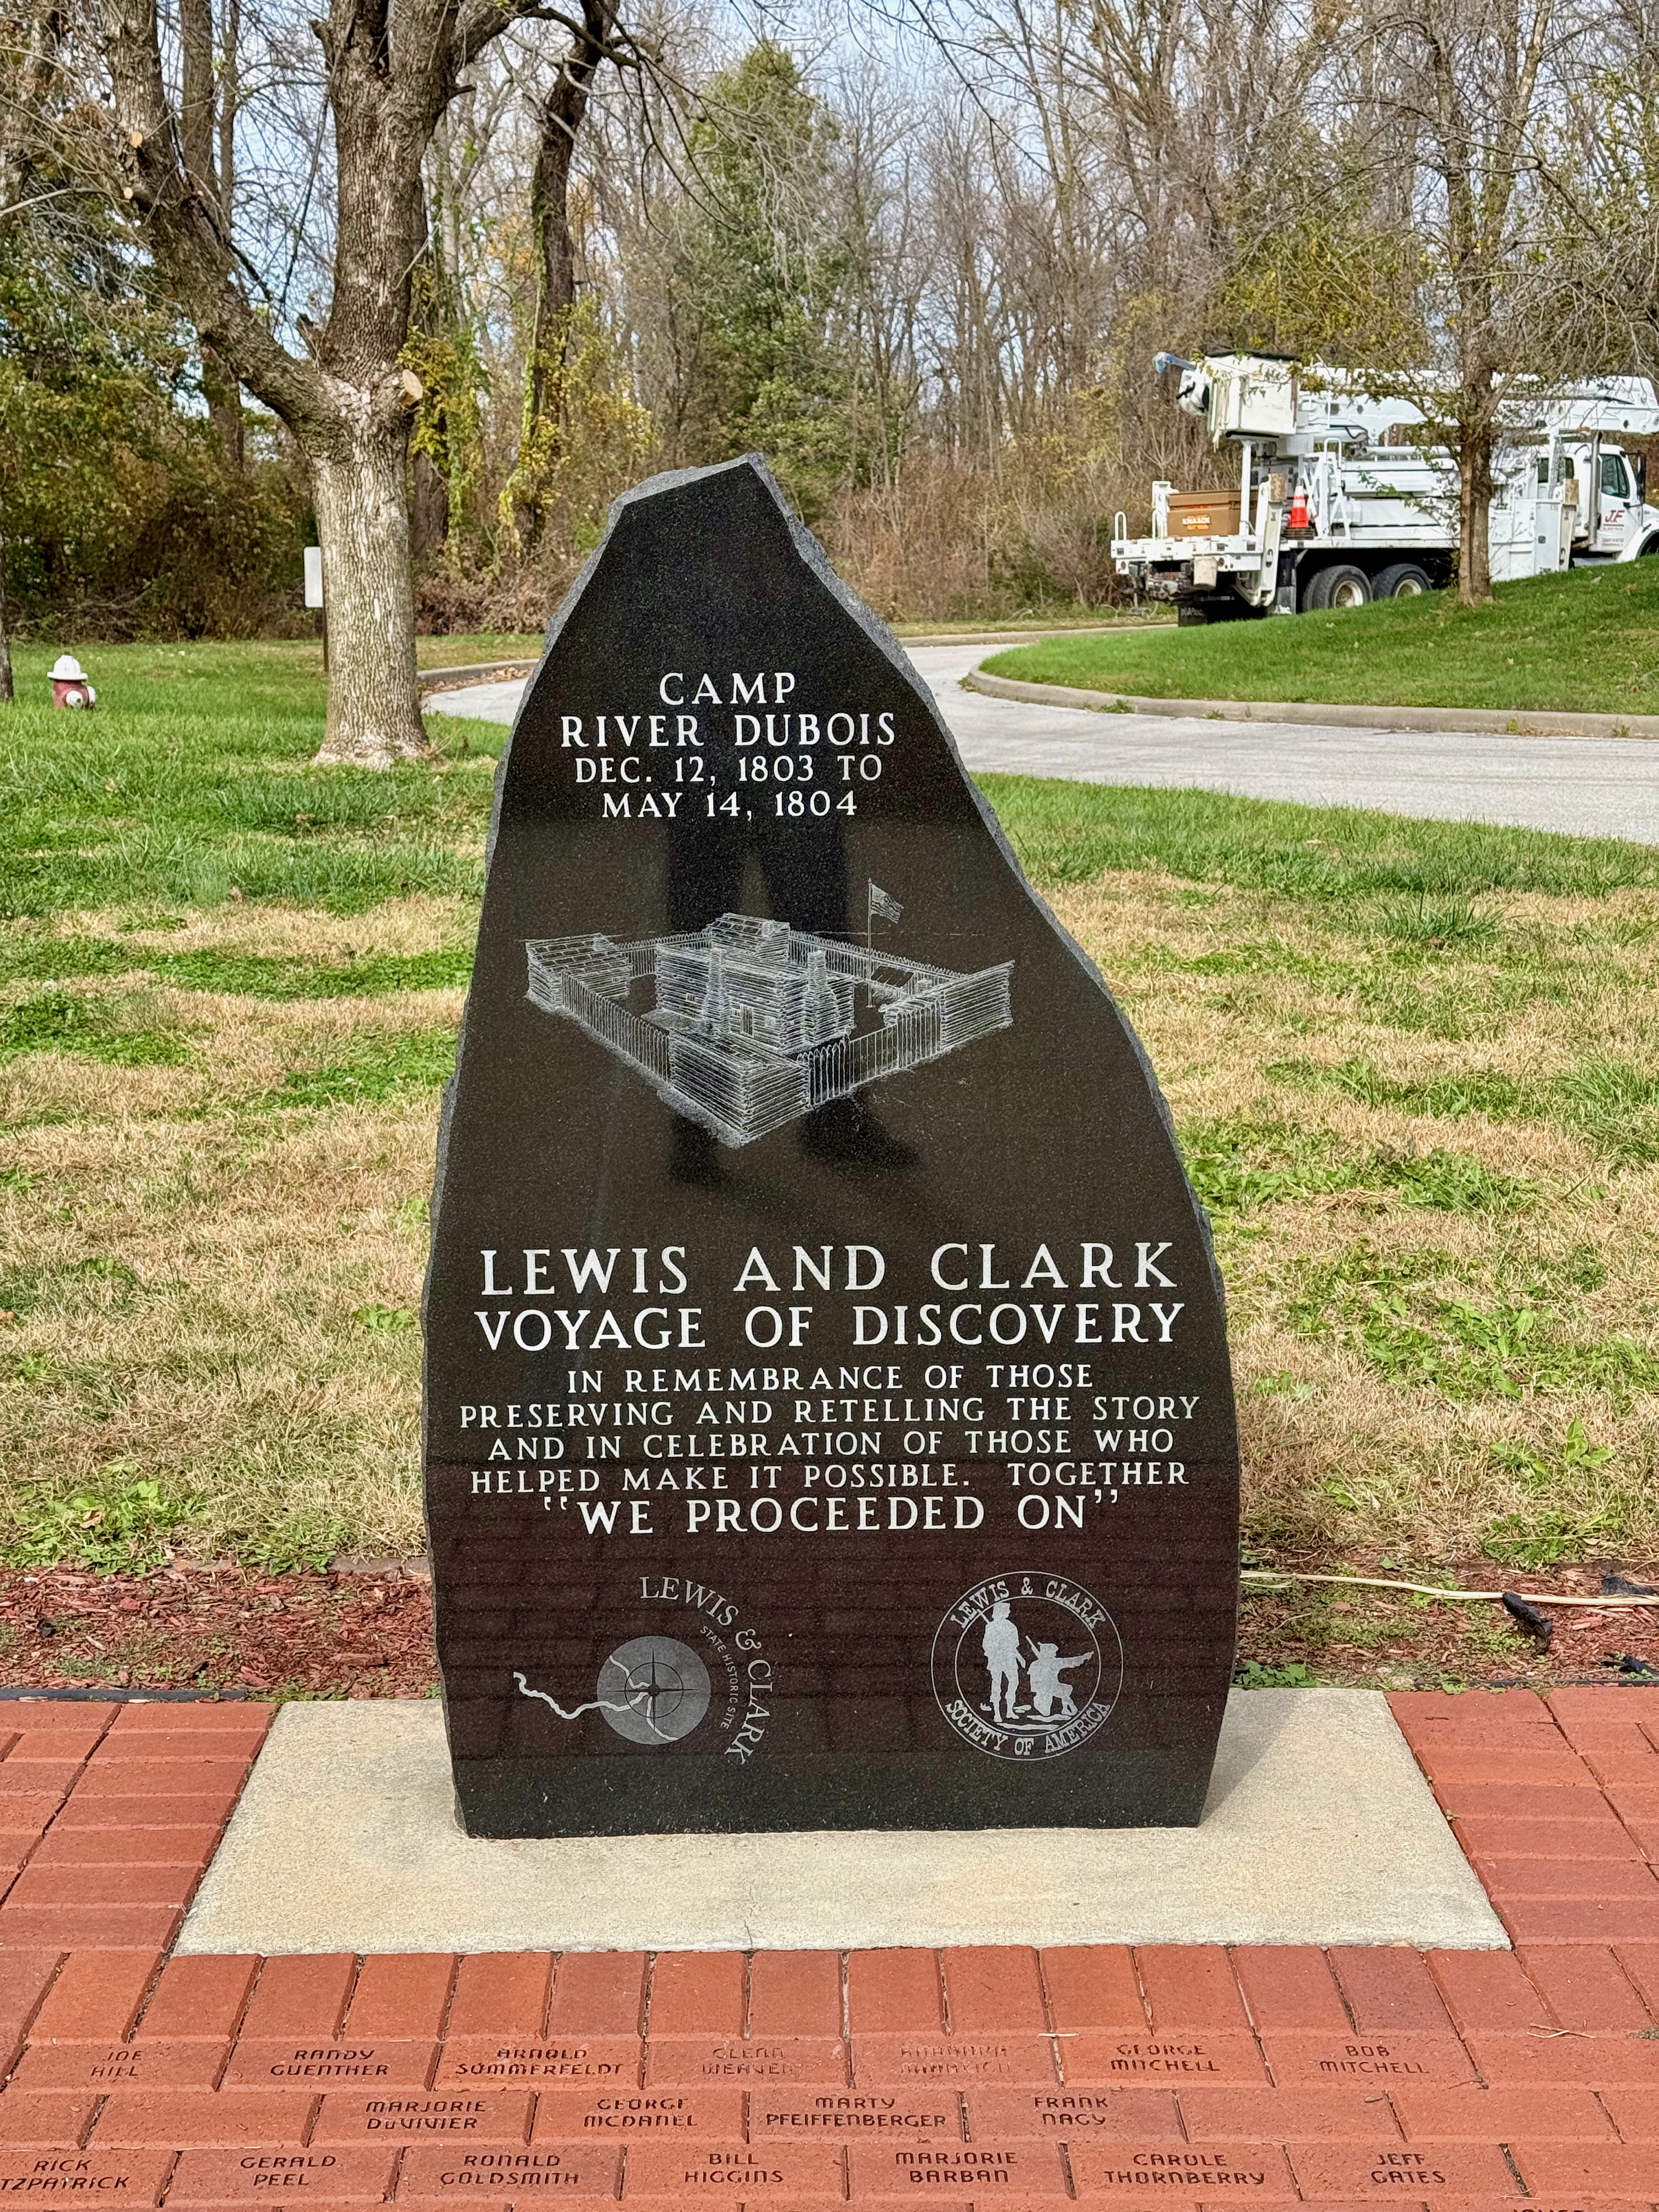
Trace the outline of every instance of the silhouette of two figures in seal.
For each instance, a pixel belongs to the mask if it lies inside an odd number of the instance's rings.
[[[1073,1717],[1077,1711],[1073,1688],[1063,1679],[1064,1671],[1083,1665],[1094,1656],[1091,1652],[1061,1657],[1057,1644],[1025,1638],[1029,1656],[1022,1653],[1022,1638],[1006,1601],[997,1601],[984,1627],[982,1641],[991,1685],[990,1711],[993,1719],[1006,1724],[1031,1716],[1045,1720],[1055,1717]],[[1019,1705],[1019,1686],[1022,1669],[1028,1678],[1030,1715]]]

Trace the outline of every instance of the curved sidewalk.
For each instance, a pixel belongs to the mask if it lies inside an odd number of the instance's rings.
[[[1642,738],[1498,734],[1446,729],[1388,731],[1380,728],[1097,712],[1079,705],[1008,700],[963,687],[987,651],[982,642],[913,648],[909,657],[933,693],[970,769],[1118,785],[1202,788],[1310,805],[1370,808],[1414,817],[1478,822],[1659,843],[1659,744]],[[454,690],[433,700],[434,711],[510,724],[524,687],[519,681]]]

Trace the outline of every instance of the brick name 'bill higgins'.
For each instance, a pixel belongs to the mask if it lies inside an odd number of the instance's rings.
[[[622,945],[599,933],[527,942],[530,1000],[549,1013],[566,1017],[647,1079],[668,1105],[736,1148],[881,1078],[910,1070],[1012,1024],[1009,962],[970,973],[954,972],[883,951],[795,930],[781,921],[727,913],[703,929]],[[629,1000],[654,983],[654,1004],[637,1012]]]

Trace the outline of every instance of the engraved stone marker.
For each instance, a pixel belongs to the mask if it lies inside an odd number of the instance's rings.
[[[1096,972],[1027,884],[922,685],[887,632],[836,579],[757,462],[657,478],[617,504],[608,534],[559,612],[501,764],[476,969],[441,1139],[427,1304],[426,1482],[440,1653],[460,1818],[479,1836],[724,1830],[1192,1824],[1201,1813],[1234,1655],[1238,1465],[1221,1302],[1206,1236],[1147,1064]]]

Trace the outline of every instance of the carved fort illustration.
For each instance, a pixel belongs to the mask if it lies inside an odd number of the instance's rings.
[[[963,974],[848,942],[796,931],[784,922],[728,913],[703,929],[623,945],[599,933],[527,941],[530,1000],[550,1014],[567,1017],[647,1080],[666,1103],[736,1148],[836,1098],[848,1096],[878,1079],[910,1070],[1012,1024],[1009,963]]]

